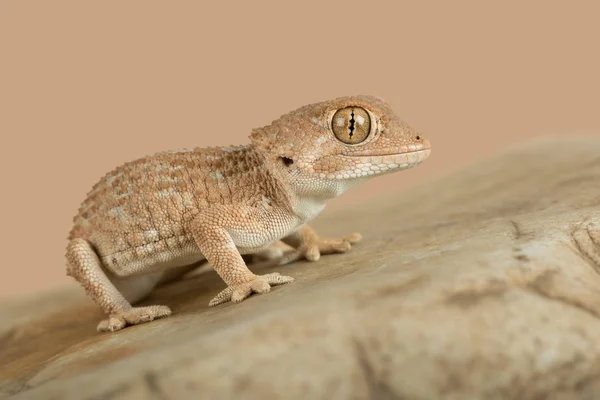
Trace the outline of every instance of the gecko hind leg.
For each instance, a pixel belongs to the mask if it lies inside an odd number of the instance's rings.
[[[97,327],[97,331],[117,331],[128,325],[133,325],[147,322],[170,315],[171,311],[168,307],[155,305],[142,307],[133,307],[107,276],[101,266],[101,262],[93,248],[86,240],[78,238],[70,241],[67,248],[67,275],[72,276],[82,285],[86,292],[108,315],[108,319],[101,321]]]
[[[279,265],[284,265],[304,258],[310,261],[318,261],[322,255],[348,252],[352,247],[352,245],[358,243],[363,237],[358,233],[353,233],[345,237],[335,238],[320,238],[313,229],[307,225],[303,225],[301,228],[286,237],[282,238],[282,241],[296,250],[286,253],[279,261]]]

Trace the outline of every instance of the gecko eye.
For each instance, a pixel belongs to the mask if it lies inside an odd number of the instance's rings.
[[[336,111],[332,119],[332,130],[337,139],[346,144],[357,144],[363,142],[368,136],[371,130],[371,122],[369,114],[366,110],[360,107],[346,107]]]

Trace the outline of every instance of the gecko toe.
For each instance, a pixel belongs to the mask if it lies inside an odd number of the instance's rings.
[[[122,329],[129,325],[135,325],[145,323],[171,315],[171,311],[169,307],[165,306],[155,306],[135,307],[128,310],[117,313],[111,314],[107,320],[101,321],[97,327],[98,332],[114,332]]]
[[[354,232],[345,238],[346,240],[352,244],[358,243],[358,242],[362,240],[362,235],[359,233]]]
[[[124,318],[118,316],[112,315],[107,319],[102,321],[98,324],[97,329],[98,332],[114,332],[124,328],[127,324]]]
[[[249,297],[253,293],[263,294],[270,291],[271,286],[284,284],[292,282],[294,278],[287,276],[283,276],[277,273],[264,274],[266,275],[257,276],[253,279],[245,283],[230,286],[223,290],[209,302],[209,307],[210,307],[230,301],[234,303],[238,303]]]
[[[326,255],[338,253],[345,253],[351,250],[353,244],[358,243],[363,237],[358,233],[353,233],[345,237],[339,238],[319,238],[316,240],[306,243],[297,249],[285,253],[278,262],[278,265],[285,265],[298,260],[303,259],[313,262],[318,261],[322,255]]]
[[[265,281],[270,285],[280,285],[293,282],[295,278],[288,276],[284,276],[279,273],[269,273],[271,274],[267,274],[260,276],[261,279]]]

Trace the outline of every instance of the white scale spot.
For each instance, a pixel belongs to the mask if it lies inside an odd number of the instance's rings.
[[[160,198],[164,198],[172,195],[174,192],[172,188],[170,188],[166,190],[162,190],[158,192],[158,194]]]
[[[188,192],[184,192],[186,193],[183,193],[182,198],[183,205],[186,207],[190,207],[194,206],[194,200],[192,194]]]
[[[214,180],[219,180],[223,179],[224,176],[219,172],[212,172],[214,173],[210,173],[211,178],[216,179]]]
[[[143,232],[146,240],[148,240],[155,241],[159,239],[159,232],[156,230],[148,230]]]
[[[113,182],[117,177],[120,177],[124,174],[121,172],[117,174],[112,176],[109,176],[106,180],[107,185],[111,185]]]
[[[319,136],[315,141],[315,143],[319,146],[326,142],[329,139],[325,136]],[[313,158],[315,157],[313,156],[312,156]]]
[[[108,215],[112,217],[116,217],[119,218],[120,222],[124,220],[124,215],[123,215],[121,207],[114,207],[109,210]]]
[[[120,199],[131,196],[133,192],[129,191],[125,193],[124,193],[121,195],[117,196],[118,199]]]

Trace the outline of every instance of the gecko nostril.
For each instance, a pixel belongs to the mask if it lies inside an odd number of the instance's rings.
[[[419,141],[421,140],[421,136],[419,135],[418,135],[414,138]]]

